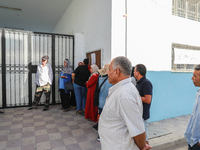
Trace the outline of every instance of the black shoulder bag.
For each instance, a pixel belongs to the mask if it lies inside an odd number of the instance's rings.
[[[72,81],[68,81],[70,82],[65,82],[65,90],[68,91],[73,91],[74,90]]]
[[[105,79],[104,80],[101,84],[99,88],[99,78],[95,89],[94,101],[93,104],[94,106],[98,106],[99,104],[99,93],[101,88],[104,83],[108,78],[108,77]]]

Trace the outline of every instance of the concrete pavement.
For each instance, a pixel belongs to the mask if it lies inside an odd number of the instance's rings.
[[[184,137],[184,134],[190,118],[190,115],[186,115],[184,116],[183,116],[167,119],[155,122],[150,123],[149,128],[149,142],[151,146],[153,146],[152,150],[175,150],[175,148],[184,146],[180,149],[184,150],[187,149],[187,143]]]

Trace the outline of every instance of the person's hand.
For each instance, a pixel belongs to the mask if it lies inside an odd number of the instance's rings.
[[[86,80],[85,85],[87,85],[88,80],[87,82]]]
[[[148,150],[152,148],[153,147],[147,144],[145,144],[145,147],[141,150]]]
[[[61,76],[61,78],[68,78],[65,76]]]

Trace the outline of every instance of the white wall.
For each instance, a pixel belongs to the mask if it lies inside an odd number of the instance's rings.
[[[111,56],[111,50],[110,52],[111,46],[111,0],[73,0],[71,4],[66,11],[56,26],[53,32],[55,33],[68,34],[82,33],[83,35],[82,39],[84,44],[82,49],[77,47],[75,47],[75,65],[80,61],[81,61],[86,57],[86,53],[89,52],[96,50],[102,49],[102,65],[106,64],[106,63],[110,62]],[[84,51],[84,55],[83,56],[82,50]],[[76,42],[75,40],[75,44],[76,46]]]
[[[74,40],[75,38],[75,43],[74,48],[75,46],[74,58],[75,62],[74,65],[74,69],[78,66],[78,62],[82,62],[83,61],[85,57],[84,42],[84,35],[81,33],[75,33],[74,37],[75,36]]]
[[[133,66],[139,63],[142,63],[146,65],[148,70],[155,71],[171,71],[171,59],[172,43],[188,44],[194,46],[200,46],[200,32],[199,28],[200,26],[200,22],[194,21],[184,18],[179,17],[172,15],[172,0],[127,0],[128,11],[127,15],[128,23],[128,33],[127,37],[128,41],[127,47],[128,51],[128,57],[132,62]],[[122,1],[118,0],[113,0],[112,11],[112,57],[119,55],[124,55],[125,47],[124,43],[125,39],[125,35],[124,31],[125,27],[124,21],[122,16],[124,11],[125,7]]]
[[[112,0],[112,16],[111,31],[112,29],[111,36],[111,57],[112,59],[118,56],[125,56],[125,17],[122,16],[125,15],[125,0]]]

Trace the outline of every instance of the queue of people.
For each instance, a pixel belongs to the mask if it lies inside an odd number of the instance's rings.
[[[93,65],[89,66],[89,59],[84,59],[83,63],[79,62],[77,67],[73,72],[69,60],[65,59],[63,63],[63,69],[60,73],[59,80],[59,89],[61,101],[61,109],[64,113],[70,111],[70,105],[77,109],[76,114],[85,116],[85,118],[97,123],[92,127],[98,131],[97,140],[101,141],[102,149],[130,149],[137,147],[140,149],[150,149],[147,136],[149,113],[152,96],[152,83],[145,77],[146,73],[146,67],[140,63],[133,69],[129,60],[125,57],[118,57],[113,59],[110,65],[108,63],[100,70],[97,65]],[[50,92],[50,85],[52,85],[53,77],[51,65],[48,64],[49,56],[45,55],[42,58],[42,63],[38,65],[36,77],[36,89],[33,104],[28,110],[37,109],[41,97],[43,92],[45,93],[46,99],[43,111],[49,110]],[[69,90],[66,90],[66,83],[71,82],[73,83],[73,91]],[[135,122],[135,118],[137,118],[137,123]]]
[[[62,107],[60,108],[65,112],[70,111],[70,104],[73,109],[77,108],[76,114],[85,116],[85,118],[97,122],[93,127],[94,129],[98,130],[98,142],[101,138],[101,149],[136,149],[147,150],[153,148],[149,145],[148,138],[148,121],[150,117],[150,108],[152,100],[152,91],[153,87],[150,81],[146,77],[146,67],[142,64],[137,64],[136,67],[132,67],[130,60],[122,56],[112,59],[110,66],[108,63],[100,70],[97,65],[88,66],[89,60],[85,58],[83,62],[79,62],[77,68],[73,72],[69,60],[65,58],[63,65],[63,69],[60,74],[59,79],[59,89]],[[43,111],[47,111],[49,108],[50,95],[51,91],[51,87],[53,80],[53,75],[51,66],[48,62],[49,57],[45,54],[41,59],[41,63],[37,66],[36,81],[36,89],[33,104],[28,110],[37,109],[43,92],[45,93],[46,99]],[[200,149],[199,134],[199,122],[198,124],[199,116],[199,91],[198,91],[192,115],[185,134],[185,137],[188,143],[188,150],[195,150]],[[197,65],[194,71],[192,79],[195,86],[200,87],[200,65]],[[66,90],[65,83],[69,82],[73,82],[74,91]]]

